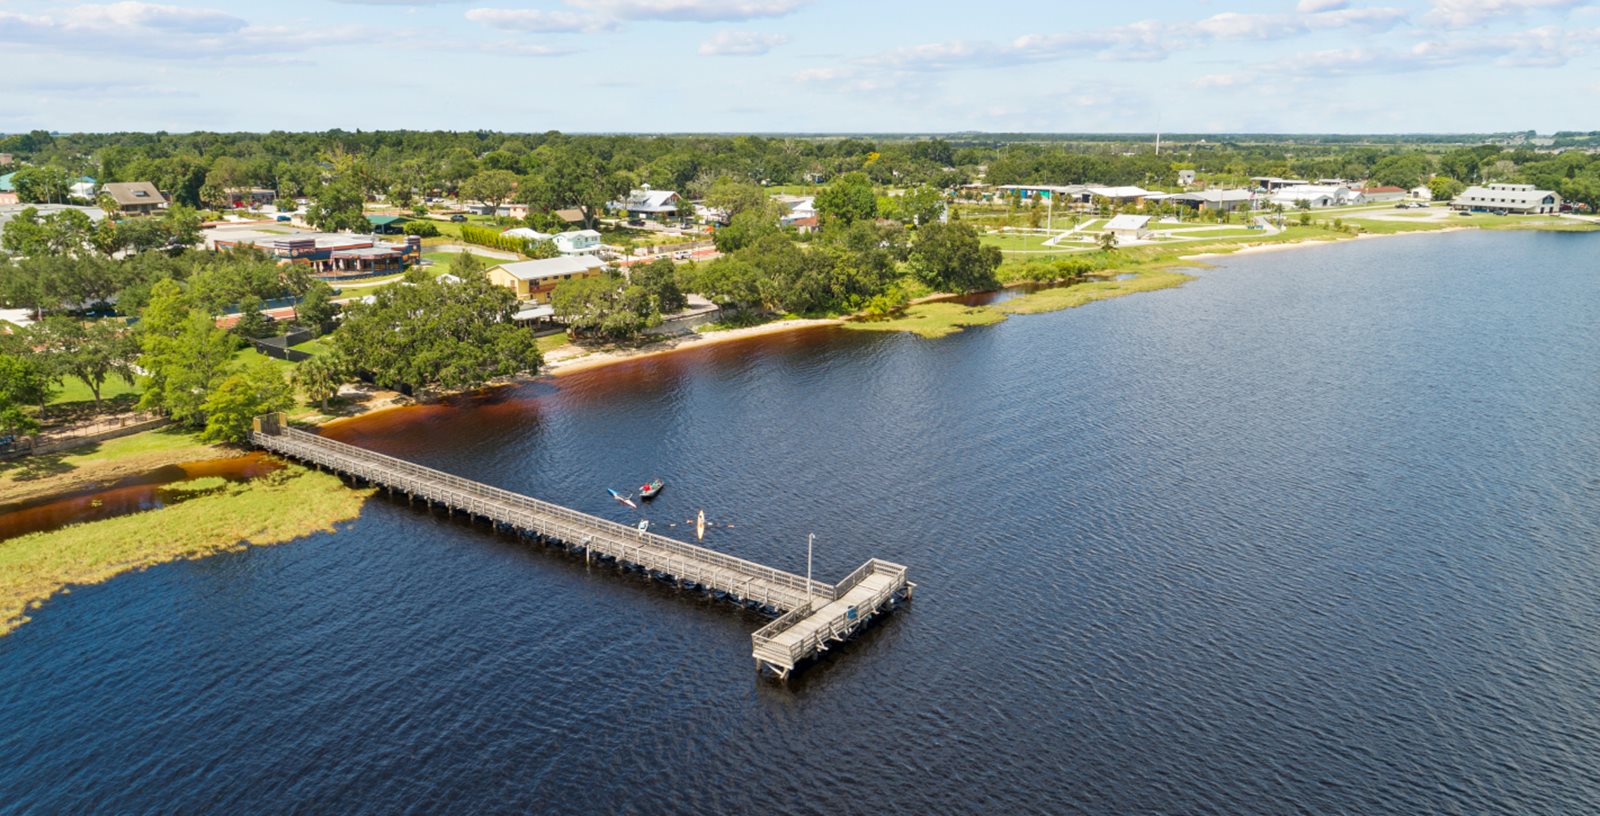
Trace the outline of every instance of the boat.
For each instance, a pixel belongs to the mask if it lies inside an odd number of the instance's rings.
[[[631,495],[626,496],[611,488],[607,488],[608,492],[614,500],[633,509],[637,509],[637,505],[631,500]]]
[[[659,493],[664,486],[664,482],[661,478],[656,478],[645,484],[640,486],[638,490],[640,499],[652,499]]]

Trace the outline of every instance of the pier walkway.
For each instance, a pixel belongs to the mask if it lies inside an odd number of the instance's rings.
[[[801,576],[402,460],[289,427],[283,414],[257,417],[249,440],[259,448],[420,500],[489,521],[497,528],[583,551],[587,559],[612,562],[752,607],[779,613],[778,618],[751,636],[756,667],[786,678],[798,664],[852,635],[876,615],[910,599],[915,585],[906,580],[906,567],[876,559],[869,560],[836,585],[808,580]]]

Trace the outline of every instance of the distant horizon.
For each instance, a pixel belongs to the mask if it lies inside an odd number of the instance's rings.
[[[269,5],[238,0],[87,1],[0,0],[0,76],[6,76],[7,105],[0,109],[0,132],[322,132],[330,129],[517,132],[862,134],[904,133],[907,120],[929,133],[992,133],[1483,134],[1509,121],[1543,133],[1583,129],[1600,103],[1600,0],[1161,0],[1136,7],[1028,2],[970,8],[897,0],[860,4],[831,0],[277,0]]]
[[[0,139],[42,130],[53,137],[102,136],[125,134],[188,136],[199,133],[261,135],[276,133],[311,135],[340,131],[350,133],[492,133],[511,136],[530,136],[554,133],[570,136],[701,137],[749,136],[807,138],[934,138],[957,137],[995,138],[1054,138],[1091,137],[1097,139],[1153,140],[1159,135],[1164,145],[1168,140],[1179,142],[1201,138],[1364,138],[1495,138],[1533,134],[1535,138],[1557,138],[1563,135],[1600,134],[1600,125],[1592,129],[1570,129],[1542,132],[1531,129],[1512,129],[1489,131],[1235,131],[1179,131],[1173,132],[1129,131],[999,131],[962,130],[833,131],[741,130],[670,131],[570,130],[555,128],[536,130],[510,130],[490,128],[365,128],[337,127],[315,130],[274,129],[270,130],[219,130],[204,128],[188,130],[57,130],[38,128],[22,131],[0,131]]]

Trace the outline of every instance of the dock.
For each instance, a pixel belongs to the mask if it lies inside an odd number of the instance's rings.
[[[822,582],[582,512],[289,427],[283,413],[256,417],[248,440],[260,449],[408,497],[490,523],[498,530],[583,552],[587,561],[612,564],[778,616],[752,635],[752,654],[758,671],[786,679],[799,666],[860,631],[874,618],[910,600],[914,590],[905,566],[872,558],[836,584]]]

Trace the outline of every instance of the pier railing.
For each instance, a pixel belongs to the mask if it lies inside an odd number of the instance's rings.
[[[458,476],[418,464],[288,427],[282,413],[258,418],[249,439],[258,447],[372,484],[495,523],[496,527],[551,541],[643,571],[655,577],[777,612],[779,617],[756,632],[751,638],[757,665],[786,678],[801,660],[826,650],[828,641],[845,639],[876,614],[893,607],[898,594],[909,600],[914,585],[906,580],[906,567],[877,559],[869,560],[836,585],[809,580],[805,577]]]

